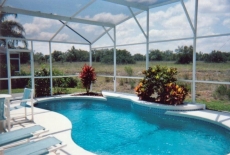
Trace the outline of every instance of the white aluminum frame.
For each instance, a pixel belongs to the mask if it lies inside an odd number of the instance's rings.
[[[127,6],[132,16],[130,16],[119,22],[120,23],[113,24],[105,22],[100,22],[92,21],[84,19],[75,18],[75,16],[92,4],[96,0],[92,0],[73,15],[70,17],[56,15],[39,12],[31,11],[9,7],[4,6],[7,0],[3,0],[0,6],[0,11],[12,13],[22,14],[53,19],[62,20],[66,21],[55,34],[51,37],[49,41],[45,40],[27,39],[26,40],[31,42],[31,49],[33,52],[33,41],[45,42],[49,42],[50,66],[50,70],[52,70],[52,64],[51,43],[61,43],[80,44],[89,46],[89,63],[92,67],[92,52],[94,49],[109,48],[114,48],[114,76],[106,75],[98,75],[96,76],[108,77],[112,77],[114,80],[114,92],[116,92],[116,78],[125,78],[140,79],[143,77],[116,76],[116,47],[146,44],[146,70],[149,66],[149,44],[154,43],[169,42],[183,40],[193,40],[193,65],[192,80],[179,80],[181,81],[188,82],[192,84],[192,102],[195,103],[196,101],[196,83],[219,84],[225,84],[230,85],[230,82],[208,81],[196,80],[196,43],[197,39],[226,36],[230,36],[230,33],[221,34],[215,35],[197,36],[197,29],[198,7],[198,0],[195,0],[195,7],[194,26],[192,23],[183,0],[172,0],[156,5],[145,7],[124,2],[120,0],[104,0],[106,1]],[[180,2],[182,6],[189,24],[193,33],[193,37],[181,38],[170,39],[166,40],[162,40],[150,41],[149,38],[149,21],[150,23],[149,14],[149,9],[168,4],[174,3],[176,2]],[[57,41],[52,41],[55,37],[69,22],[73,22],[94,25],[101,26],[106,31],[99,35],[96,39],[90,43],[67,42]],[[146,38],[146,42],[126,44],[116,45],[116,26],[130,19],[130,18],[134,18],[140,29]],[[32,89],[35,89],[35,84],[34,80],[40,78],[49,78],[51,81],[51,95],[53,94],[52,89],[52,78],[65,77],[76,77],[76,75],[57,76],[53,76],[51,71],[50,76],[44,77],[34,77],[34,65],[35,64],[31,63],[31,76],[16,77],[18,76],[11,77],[10,68],[10,53],[8,47],[6,48],[7,54],[7,67],[8,65],[7,72],[8,70],[7,78],[1,78],[0,80],[8,80],[8,91],[11,95],[11,79],[22,78],[31,78],[32,84]],[[93,44],[106,34],[109,36],[113,43],[113,46],[96,47],[92,47]],[[135,16],[145,11],[146,11],[147,20],[146,21],[147,25],[146,30],[146,34]],[[9,39],[24,40],[26,39],[4,37],[0,36],[0,38],[6,39],[7,44]],[[141,10],[134,14],[131,8],[132,7],[140,9]],[[114,28],[114,39],[108,32]],[[34,62],[32,51],[31,53],[31,62]],[[110,27],[107,30],[106,27]]]

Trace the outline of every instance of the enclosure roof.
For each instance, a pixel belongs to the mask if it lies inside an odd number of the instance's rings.
[[[54,28],[48,32],[53,34],[48,37],[42,39],[49,41],[60,41],[75,42],[75,41],[59,39],[60,37],[60,32],[65,31],[71,31],[78,36],[76,40],[81,43],[90,44],[94,42],[98,38],[117,25],[122,23],[127,20],[134,16],[131,14],[137,15],[144,11],[148,10],[148,9],[172,3],[180,1],[181,0],[70,0],[66,1],[60,0],[41,0],[37,1],[25,0],[0,0],[0,12],[13,13],[20,15],[29,20],[33,17],[37,17],[39,19],[47,19],[57,23],[57,28]],[[87,25],[94,26],[95,30],[100,32],[97,37],[92,38],[84,34],[83,29],[81,33],[80,30],[74,27],[83,27]],[[29,35],[27,35],[26,38],[31,39]],[[24,21],[21,19],[20,23]]]

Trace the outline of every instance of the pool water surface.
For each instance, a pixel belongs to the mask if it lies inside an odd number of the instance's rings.
[[[115,107],[105,101],[77,99],[66,100],[62,100],[42,102],[37,104],[37,107],[57,112],[67,117],[72,123],[72,138],[76,144],[87,150],[97,154],[105,155],[114,154],[122,155],[126,154],[139,154],[144,155],[157,154],[161,155],[166,154],[207,155],[222,155],[230,153],[230,134],[228,130],[218,126],[208,123],[191,119],[161,115],[149,115],[137,113],[130,108],[122,108],[117,106]]]

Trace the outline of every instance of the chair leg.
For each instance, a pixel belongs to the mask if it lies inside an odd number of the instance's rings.
[[[7,105],[7,119],[6,123],[7,121],[8,130],[9,132],[11,128],[11,124],[10,120],[11,122],[10,109],[10,102],[8,98],[7,101],[8,102]]]
[[[2,148],[0,148],[0,155],[4,155],[4,149]]]
[[[25,106],[25,120],[27,117],[27,111]]]
[[[34,105],[31,99],[31,120],[34,121]]]

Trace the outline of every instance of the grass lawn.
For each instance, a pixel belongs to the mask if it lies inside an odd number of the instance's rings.
[[[211,110],[222,111],[226,111],[230,112],[230,101],[221,101],[219,100],[217,101],[214,100],[209,102],[203,101],[198,101],[198,103],[202,103],[206,104],[206,108]]]

